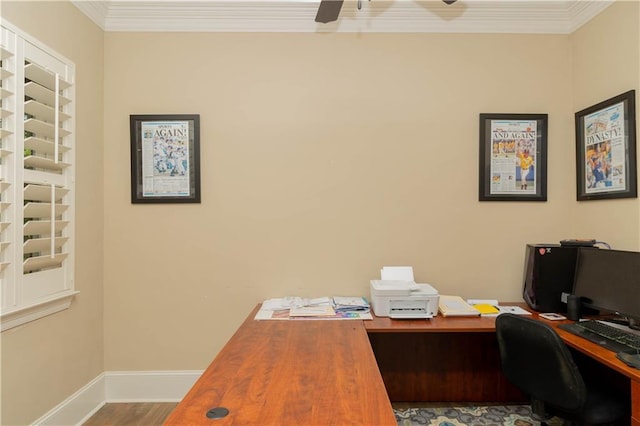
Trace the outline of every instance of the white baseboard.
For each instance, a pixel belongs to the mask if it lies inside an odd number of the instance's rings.
[[[100,408],[105,404],[105,388],[104,373],[102,373],[68,398],[39,419],[34,422],[34,425],[72,425],[81,424]]]
[[[127,372],[106,372],[101,374],[39,419],[35,421],[34,425],[50,426],[57,425],[80,425],[90,417],[106,403],[125,402],[179,402],[204,371],[129,371]]]

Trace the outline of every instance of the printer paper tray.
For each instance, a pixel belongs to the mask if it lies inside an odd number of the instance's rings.
[[[429,319],[433,317],[434,316],[430,315],[423,313],[403,313],[405,314],[397,313],[393,313],[388,316],[393,319]]]

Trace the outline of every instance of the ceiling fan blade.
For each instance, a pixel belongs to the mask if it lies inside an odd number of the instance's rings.
[[[344,0],[321,0],[316,17],[315,18],[315,22],[325,23],[332,22],[337,20]]]

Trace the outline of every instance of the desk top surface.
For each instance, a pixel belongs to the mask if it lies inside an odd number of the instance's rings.
[[[615,352],[609,350],[583,338],[558,328],[559,324],[572,322],[568,320],[564,321],[547,321],[555,330],[563,341],[569,346],[588,355],[603,364],[613,369],[635,381],[640,381],[640,370],[628,366],[618,359]]]
[[[323,425],[338,424],[363,425],[397,425],[395,418],[362,321],[291,320],[287,321],[254,321],[254,310],[167,419],[165,425],[206,424],[224,425],[235,424],[281,425],[286,424]],[[213,421],[206,417],[207,410],[216,407],[224,407],[230,411],[226,417]]]

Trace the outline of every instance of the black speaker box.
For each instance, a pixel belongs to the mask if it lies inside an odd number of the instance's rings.
[[[567,305],[561,299],[562,293],[572,293],[578,247],[568,246],[562,246],[558,244],[528,244],[525,251],[524,280],[523,298],[530,308],[539,312],[567,312]]]

